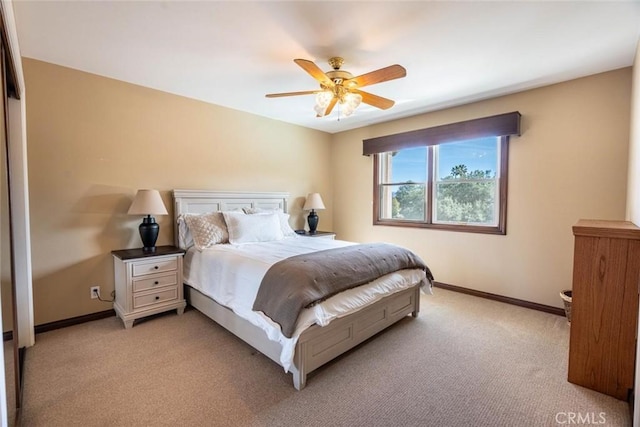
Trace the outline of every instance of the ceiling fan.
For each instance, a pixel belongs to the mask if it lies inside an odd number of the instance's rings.
[[[332,57],[328,62],[333,69],[325,73],[312,61],[297,58],[293,61],[320,83],[320,89],[316,90],[283,93],[267,94],[267,98],[316,94],[315,110],[318,117],[326,116],[331,113],[336,104],[340,105],[341,113],[345,116],[350,116],[362,102],[381,109],[391,108],[396,103],[392,100],[359,90],[359,88],[407,76],[405,68],[397,64],[380,69],[355,77],[347,71],[340,69],[344,61],[342,57]]]

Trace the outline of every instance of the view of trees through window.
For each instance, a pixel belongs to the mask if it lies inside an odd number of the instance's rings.
[[[495,174],[490,170],[476,170],[469,172],[466,165],[461,164],[452,168],[450,174],[437,183],[436,206],[436,222],[491,223],[495,222]],[[411,220],[423,220],[425,205],[425,189],[423,185],[408,183],[398,187],[397,191],[393,192],[392,205],[392,218]]]
[[[435,222],[454,222],[491,224],[495,222],[495,193],[496,189],[495,174],[490,170],[476,170],[469,172],[466,165],[462,164],[452,168],[450,174],[437,183],[437,187],[435,218]]]
[[[396,218],[410,220],[424,220],[425,200],[425,190],[424,186],[417,185],[410,183],[399,186],[398,190],[393,194],[392,203],[392,218]]]

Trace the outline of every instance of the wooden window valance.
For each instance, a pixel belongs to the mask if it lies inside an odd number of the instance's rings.
[[[438,126],[391,135],[363,140],[363,155],[368,155],[422,146],[438,145],[443,143],[487,137],[495,137],[515,135],[520,135],[520,121],[521,115],[518,111],[498,115]]]

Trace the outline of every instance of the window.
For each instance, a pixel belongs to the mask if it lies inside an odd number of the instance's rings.
[[[433,208],[433,224],[459,224],[497,227],[499,215],[500,149],[500,138],[494,137],[433,146],[434,154],[434,182],[435,190],[431,201]]]
[[[365,141],[364,151],[374,155],[374,224],[499,234],[506,234],[506,219],[509,133],[519,134],[519,112],[447,126],[446,133],[439,127]],[[496,118],[500,118],[502,129],[486,125],[495,123]],[[482,132],[477,132],[474,126],[482,120]],[[510,126],[504,127],[504,116],[509,116]]]
[[[425,203],[427,183],[427,147],[417,147],[390,153],[380,153],[380,218],[414,221],[424,221],[426,217],[426,207]]]

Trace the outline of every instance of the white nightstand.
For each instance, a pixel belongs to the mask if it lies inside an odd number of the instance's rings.
[[[135,319],[170,310],[176,309],[178,316],[182,314],[186,305],[183,295],[182,264],[184,251],[174,246],[159,246],[154,253],[147,253],[140,249],[120,250],[112,251],[114,261],[115,293],[114,308],[117,314],[123,321],[126,328],[132,328]]]
[[[307,231],[305,234],[299,234],[306,237],[315,237],[320,238],[335,239],[336,235],[337,234],[333,232],[321,231],[316,231],[315,233],[311,233]]]

